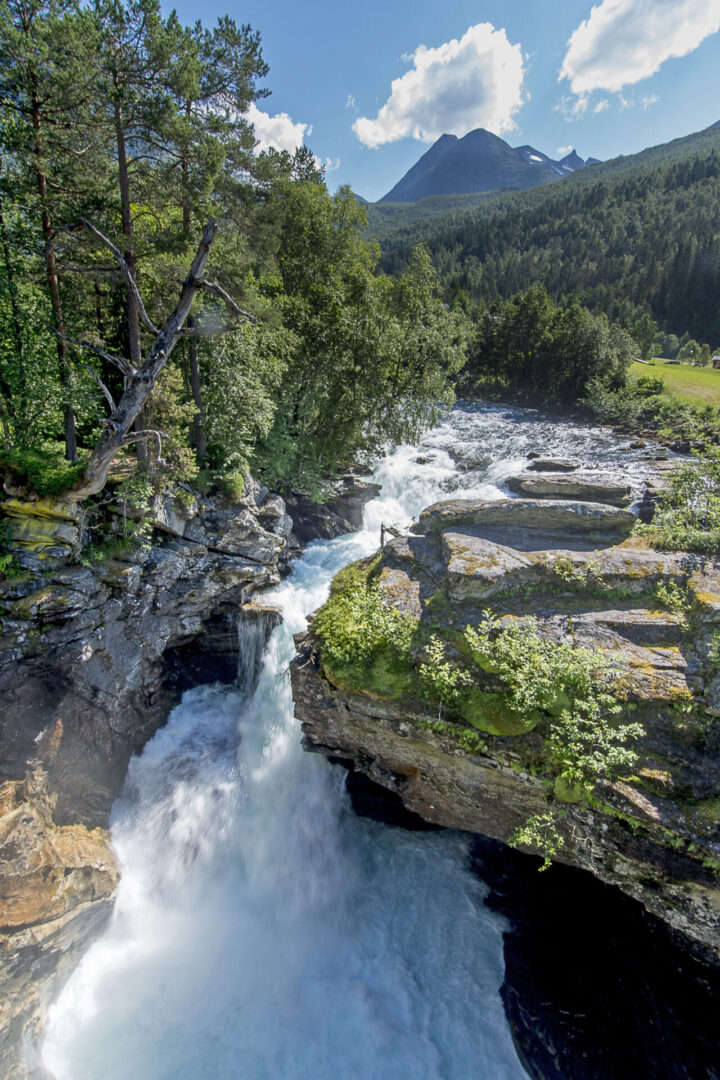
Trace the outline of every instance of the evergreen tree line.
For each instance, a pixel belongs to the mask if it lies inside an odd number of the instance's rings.
[[[672,339],[697,341],[686,358],[693,358],[703,345],[720,345],[720,130],[713,129],[640,154],[634,159],[621,159],[585,170],[568,179],[527,192],[496,194],[473,207],[449,211],[424,221],[418,219],[422,203],[414,208],[398,207],[376,231],[383,246],[382,268],[393,273],[402,272],[416,243],[426,244],[450,303],[488,305],[540,284],[557,303],[578,303],[632,331],[644,316],[655,321],[654,340],[672,349]]]
[[[174,306],[206,222],[220,222],[207,273],[210,283],[195,301],[188,323],[136,421],[136,427],[160,431],[163,441],[137,441],[137,466],[159,484],[197,479],[199,469],[211,477],[237,477],[251,466],[269,485],[317,490],[337,469],[368,456],[386,443],[413,437],[452,396],[452,380],[465,358],[465,319],[443,304],[428,256],[421,250],[410,253],[402,273],[391,278],[378,271],[379,249],[363,241],[366,215],[347,188],[330,197],[321,170],[310,151],[259,153],[247,108],[269,92],[260,85],[268,73],[258,32],[225,16],[212,28],[182,25],[174,12],[165,18],[156,0],[0,0],[0,416],[3,462],[19,476],[32,477],[32,463],[63,455],[68,462],[60,487],[77,473],[150,344]],[[236,315],[228,328],[227,305]]]

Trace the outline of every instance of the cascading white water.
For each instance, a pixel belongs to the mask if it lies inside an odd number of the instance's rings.
[[[380,464],[375,477],[383,486],[381,498],[368,505],[364,532],[310,546],[290,577],[264,598],[282,609],[285,621],[269,638],[254,696],[216,685],[192,689],[130,768],[125,792],[113,811],[112,836],[122,876],[112,923],[103,938],[92,947],[50,1012],[43,1051],[44,1064],[58,1080],[431,1080],[519,1080],[526,1075],[516,1056],[498,996],[502,975],[502,922],[482,906],[483,888],[467,868],[467,839],[456,833],[411,833],[354,817],[343,789],[344,771],[301,749],[287,672],[295,634],[325,597],[337,568],[377,548],[379,522],[403,526],[427,504],[452,492],[497,499],[501,483],[530,449],[573,454],[600,468],[617,459],[618,440],[605,433],[579,429],[517,410],[471,408],[457,409],[417,447],[403,447]],[[640,456],[630,451],[622,460],[642,475]]]

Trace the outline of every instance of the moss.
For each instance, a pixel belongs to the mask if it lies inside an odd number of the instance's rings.
[[[391,700],[407,697],[419,697],[420,689],[413,665],[400,659],[393,650],[382,650],[366,660],[344,662],[323,658],[322,665],[324,673],[333,686],[348,693],[361,693],[382,699]]]
[[[555,798],[562,802],[574,804],[581,802],[584,798],[586,794],[580,785],[571,783],[561,774],[554,779],[553,791]]]
[[[707,824],[720,825],[720,796],[699,801],[696,807],[696,812],[699,818]]]
[[[379,553],[371,557],[363,559],[350,563],[337,572],[330,586],[330,596],[338,596],[352,587],[365,585],[378,576],[382,559],[381,553]]]
[[[477,729],[492,735],[503,736],[513,736],[525,734],[533,729],[540,721],[540,715],[536,710],[524,715],[510,709],[506,693],[486,691],[474,687],[464,693],[456,711],[463,719]]]
[[[437,589],[425,602],[425,611],[432,613],[437,613],[445,611],[449,609],[451,605],[447,595],[443,589]]]

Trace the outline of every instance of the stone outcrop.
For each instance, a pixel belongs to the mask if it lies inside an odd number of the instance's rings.
[[[292,517],[294,535],[302,545],[317,539],[330,539],[362,528],[364,508],[367,502],[378,496],[380,485],[352,476],[343,477],[333,483],[333,493],[324,503],[319,503],[304,494],[294,492],[286,498],[288,512]]]
[[[573,459],[568,458],[546,457],[536,452],[533,452],[527,455],[529,462],[528,469],[543,472],[572,472],[580,468],[580,463]]]
[[[117,871],[108,841],[108,811],[123,785],[129,758],[143,747],[187,687],[216,679],[233,681],[238,671],[237,618],[244,604],[244,618],[262,618],[269,631],[278,617],[250,600],[257,591],[279,582],[289,556],[291,522],[282,500],[249,481],[244,498],[237,503],[197,496],[180,506],[160,501],[154,512],[166,539],[149,547],[84,565],[57,565],[48,557],[45,572],[0,582],[0,748],[0,998],[0,1077],[26,1077],[20,1049],[33,1041],[46,1004],[110,914]]]
[[[292,674],[297,714],[308,748],[346,762],[400,796],[406,807],[428,821],[505,841],[529,818],[560,805],[563,843],[557,858],[618,887],[687,938],[699,957],[720,962],[720,677],[717,672],[715,628],[720,626],[720,576],[713,561],[696,556],[657,553],[627,534],[633,515],[606,505],[515,499],[497,503],[452,500],[426,509],[414,534],[385,545],[380,561],[357,569],[378,581],[390,605],[419,619],[421,627],[457,641],[466,625],[479,625],[488,607],[500,619],[536,615],[540,634],[551,641],[577,643],[612,658],[617,668],[617,692],[647,732],[637,744],[639,759],[630,776],[598,782],[589,799],[558,786],[545,752],[546,736],[543,718],[511,718],[499,707],[491,675],[484,695],[488,705],[471,715],[451,714],[438,724],[438,708],[412,691],[412,677],[393,680],[360,665],[351,674],[323,659],[322,647],[311,633],[300,638]]]
[[[624,481],[604,478],[592,473],[573,472],[573,474],[533,472],[509,477],[505,482],[510,491],[531,498],[546,498],[571,499],[622,506],[630,505],[632,492],[631,485]]]

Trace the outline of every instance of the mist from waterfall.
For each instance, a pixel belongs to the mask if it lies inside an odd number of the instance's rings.
[[[344,790],[344,770],[301,749],[287,668],[294,651],[292,636],[326,597],[332,576],[341,566],[377,549],[380,522],[403,527],[426,505],[451,494],[500,498],[503,480],[531,449],[575,455],[602,469],[617,453],[617,440],[606,433],[559,424],[527,411],[476,408],[456,410],[417,447],[403,447],[380,463],[374,478],[382,485],[381,497],[368,505],[363,532],[309,546],[288,579],[262,597],[285,617],[266,643],[260,622],[241,626],[241,686],[256,683],[254,692],[213,684],[192,689],[131,766],[124,791],[112,814],[112,840],[122,875],[112,922],[104,936],[91,948],[50,1012],[43,1051],[44,1064],[58,1080],[445,1080],[519,1080],[526,1075],[514,1051],[498,992],[503,977],[502,920],[483,906],[483,886],[469,870],[466,837],[453,832],[413,833],[355,817]],[[622,460],[642,473],[639,454]]]

